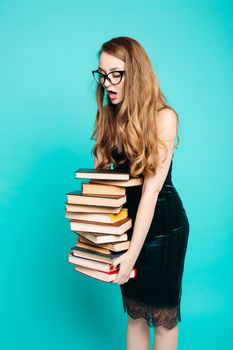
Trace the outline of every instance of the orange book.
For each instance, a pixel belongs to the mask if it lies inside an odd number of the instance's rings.
[[[82,193],[85,194],[104,195],[125,195],[126,191],[125,187],[121,187],[113,185],[100,184],[94,183],[83,183],[81,184],[82,188]]]

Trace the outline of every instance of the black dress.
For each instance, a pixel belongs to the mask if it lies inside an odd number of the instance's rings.
[[[171,329],[181,320],[181,311],[180,307],[182,288],[182,278],[189,233],[189,222],[181,199],[172,182],[171,176],[173,159],[172,160],[168,174],[158,197],[153,218],[143,246],[137,259],[135,265],[138,271],[136,279],[130,279],[124,284],[120,285],[124,311],[133,318],[145,318],[149,327],[162,326]],[[135,220],[138,207],[141,196],[142,186],[126,187],[127,202],[123,205],[128,209],[128,217],[132,218],[132,228],[127,231],[129,240],[131,239]],[[125,160],[124,164],[117,164],[116,168],[124,170],[129,170],[129,162],[124,152],[120,152],[115,148],[111,154],[117,163],[121,160]]]

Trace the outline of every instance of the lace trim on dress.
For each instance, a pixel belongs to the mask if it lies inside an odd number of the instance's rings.
[[[144,304],[124,296],[123,298],[124,311],[127,311],[128,315],[135,319],[140,318],[144,318],[146,321],[149,327],[155,327],[162,326],[168,329],[172,329],[181,320],[180,309],[179,305],[175,307],[169,308],[160,308]]]

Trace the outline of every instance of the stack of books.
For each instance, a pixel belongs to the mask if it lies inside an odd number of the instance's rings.
[[[112,282],[115,278],[120,268],[111,268],[113,260],[128,250],[130,243],[128,239],[127,231],[132,227],[132,219],[128,217],[128,209],[122,206],[127,202],[126,187],[142,185],[142,177],[130,177],[130,173],[116,169],[79,168],[75,173],[75,178],[90,180],[87,182],[81,182],[81,190],[67,193],[66,212],[65,216],[70,222],[70,226],[71,230],[78,235],[76,244],[69,254],[68,262],[75,265],[75,271],[79,272],[93,278],[106,282]],[[134,268],[131,273],[130,278],[135,278],[138,270]]]

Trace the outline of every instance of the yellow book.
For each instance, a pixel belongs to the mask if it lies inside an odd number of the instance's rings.
[[[120,212],[116,214],[111,214],[105,213],[107,214],[101,213],[84,213],[72,212],[66,211],[66,215],[65,217],[69,219],[80,220],[93,222],[108,223],[115,223],[119,221],[128,217],[128,209],[126,208],[122,208]]]

